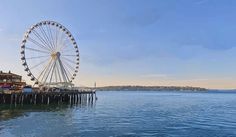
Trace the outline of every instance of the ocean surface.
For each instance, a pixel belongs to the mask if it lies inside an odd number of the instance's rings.
[[[104,137],[120,137],[124,136],[129,137],[157,136],[170,137],[211,137],[236,136],[236,93],[220,92],[221,93],[212,92],[208,93],[178,92],[158,92],[148,91],[144,92],[130,91],[105,91],[97,93],[98,100],[93,104],[83,104],[75,106],[62,105],[36,106],[25,106],[12,107],[0,105],[0,136],[3,137],[78,137],[76,136],[89,137],[97,136]]]

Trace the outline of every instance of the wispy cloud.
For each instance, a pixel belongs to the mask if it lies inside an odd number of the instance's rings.
[[[168,75],[164,74],[143,74],[145,75],[141,75],[140,77],[147,78],[168,78]]]
[[[201,81],[209,81],[211,79],[203,78],[189,78],[191,79],[186,79],[178,80],[176,81],[188,82]]]
[[[153,79],[151,78],[155,78],[159,79],[158,78],[167,80],[172,81],[180,81],[184,82],[187,81],[185,82],[196,81],[207,81],[211,79],[203,78],[193,78],[195,77],[191,78],[181,78],[178,76],[173,76],[166,74],[146,74],[139,76],[143,78],[148,78]]]

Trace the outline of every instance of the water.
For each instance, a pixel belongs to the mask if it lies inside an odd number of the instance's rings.
[[[103,137],[110,136],[126,136],[130,137],[137,136],[178,136],[185,137],[194,136],[198,137],[221,136],[236,136],[236,93],[191,93],[169,92],[133,92],[127,91],[123,92],[97,92],[98,99],[96,104],[73,106],[71,107],[66,105],[54,106],[26,106],[9,110],[9,106],[0,106],[0,136],[5,137],[16,137],[20,136],[25,137],[57,137],[61,136],[65,137],[88,136],[88,137],[99,136]]]

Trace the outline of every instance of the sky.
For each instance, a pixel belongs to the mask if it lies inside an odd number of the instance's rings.
[[[0,0],[0,70],[9,71],[22,75],[24,80],[30,81],[25,72],[20,59],[20,47],[23,36],[30,26],[44,20],[52,20],[62,24],[71,31],[78,44],[80,52],[80,67],[78,75],[73,83],[78,86],[93,86],[96,81],[97,86],[118,85],[183,86],[194,86],[215,89],[236,89],[236,0],[230,0],[225,1],[221,0],[49,0]]]

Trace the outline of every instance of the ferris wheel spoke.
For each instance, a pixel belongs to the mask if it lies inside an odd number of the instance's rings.
[[[63,37],[63,34],[60,42],[61,47],[60,45],[59,51],[63,51],[61,50],[65,47],[70,47],[66,45],[70,43],[68,42],[72,42],[67,40],[69,40],[68,37],[64,37],[66,36],[65,33]]]
[[[63,73],[62,72],[64,79],[65,82],[69,82],[70,80],[63,65],[60,59],[59,58],[59,62],[61,69]]]
[[[65,82],[69,82],[70,80],[70,78],[69,78],[67,73],[63,65],[62,68],[65,76],[65,80],[66,78]]]
[[[69,76],[68,79],[69,77],[72,78],[73,76],[70,72],[66,66],[65,64],[64,66],[65,70]],[[65,63],[65,62],[64,61],[64,63]]]
[[[39,80],[40,78],[48,68],[52,60],[53,59],[50,59],[46,66],[44,68],[40,73],[37,79]]]
[[[51,43],[52,45],[54,53],[55,51],[55,45],[54,40],[51,29],[50,25],[49,25],[46,27],[49,34],[49,38],[51,38]]]
[[[55,33],[55,38],[56,36],[55,41],[56,45],[55,50],[57,50],[58,46],[58,30],[56,30]]]
[[[60,52],[62,53],[66,53],[76,50],[74,49],[70,49],[66,50]]]
[[[57,30],[58,34],[57,35],[56,44],[57,42],[56,49],[58,52],[59,50],[59,49],[61,42],[62,37],[63,33],[62,35],[61,31]]]
[[[63,56],[67,56],[72,57],[76,57],[78,55],[60,55]]]
[[[44,60],[39,63],[35,65],[30,68],[31,70],[41,65],[46,62],[47,62],[48,59]]]
[[[67,73],[68,82],[70,82],[71,81],[73,76],[69,70],[65,67],[64,68]]]
[[[64,59],[65,66],[69,68],[73,71],[77,68],[73,67],[72,66],[72,65],[71,65],[66,61]],[[74,65],[76,64],[72,64]]]
[[[41,42],[42,43],[46,46],[47,46],[47,43],[46,42],[40,35],[36,30],[31,31],[33,32],[33,33]]]
[[[49,45],[45,40],[44,38],[40,36],[40,34],[36,31],[34,30],[32,31],[35,36],[40,40],[43,45],[46,45],[44,46],[49,48],[47,49],[50,49],[52,51],[51,47]]]
[[[49,63],[50,65],[51,59],[48,64],[47,62],[47,64],[44,68],[43,71],[41,71],[37,79],[39,80],[43,73],[48,67]]]
[[[60,51],[60,48],[64,39],[65,39],[65,36],[63,32],[61,31],[58,30],[57,33],[59,31],[57,41],[57,49],[56,47],[57,51]]]
[[[54,36],[54,40],[55,46],[54,44],[55,48],[54,46],[55,51],[57,51],[58,43],[58,30],[54,28],[54,29],[53,33],[54,31],[53,38]]]
[[[65,65],[68,67],[73,71],[76,69],[72,67],[68,62],[64,60]]]
[[[47,69],[46,69],[44,74],[42,78],[42,81],[45,81],[42,83],[46,83],[47,81],[47,79],[51,71],[53,63],[52,64],[53,60],[51,60]]]
[[[50,54],[49,52],[36,49],[32,48],[26,47],[24,48],[26,49],[37,52],[43,53]]]
[[[55,73],[54,76],[56,84],[58,82],[57,78],[58,80],[57,75],[57,71],[55,66]],[[56,65],[56,64],[55,63],[55,65]]]
[[[47,33],[43,26],[41,26],[41,29],[43,33],[45,38],[48,42],[50,47],[51,47],[54,53],[53,44],[52,46],[52,41],[50,39],[48,34],[50,33],[48,31]]]
[[[61,53],[65,53],[68,54],[75,50],[76,49],[69,49],[67,50],[61,51]],[[63,55],[62,54],[62,56],[63,56]]]
[[[57,73],[58,75],[57,68],[57,60],[55,63],[55,72],[54,77],[57,84],[58,81],[58,77]]]
[[[51,49],[49,49],[40,43],[33,39],[29,37],[28,39],[30,39],[28,40],[41,48],[45,50],[46,48],[47,52],[49,50]]]
[[[54,29],[54,37],[55,49],[57,52],[58,40],[58,30],[56,29]]]
[[[57,67],[56,68],[58,77],[61,83],[62,81],[62,79],[60,73],[60,71],[59,67],[60,69],[59,62],[57,59]]]
[[[76,62],[65,57],[61,57],[64,59],[74,64],[76,64]]]
[[[42,33],[45,40],[46,42],[47,40],[48,45],[52,50],[53,52],[53,48],[51,43],[45,31],[41,25],[39,28],[41,32]]]
[[[25,58],[28,59],[37,59],[41,58],[50,57],[50,55],[46,55],[48,56],[37,56]]]
[[[62,73],[60,73],[63,80],[65,83],[66,80],[63,68],[62,67],[60,60],[58,60],[60,72]]]
[[[56,46],[56,50],[59,51],[59,48],[61,43],[61,39],[63,34],[58,30],[56,31],[57,33],[57,37],[56,41],[57,45]]]
[[[60,51],[62,51],[68,47],[71,47],[69,46],[68,46],[70,41],[68,43],[68,39],[65,39],[67,40],[63,41],[62,45],[59,50]],[[67,46],[67,44],[68,44],[68,45]]]
[[[51,83],[53,76],[56,64],[56,60],[55,60],[53,65],[51,74],[49,84]]]
[[[72,68],[74,67],[72,67],[68,64],[65,62],[64,61],[65,66],[64,64],[66,70],[72,79],[73,76],[70,72],[72,71],[73,73],[75,69]],[[70,68],[71,71],[69,71]]]

